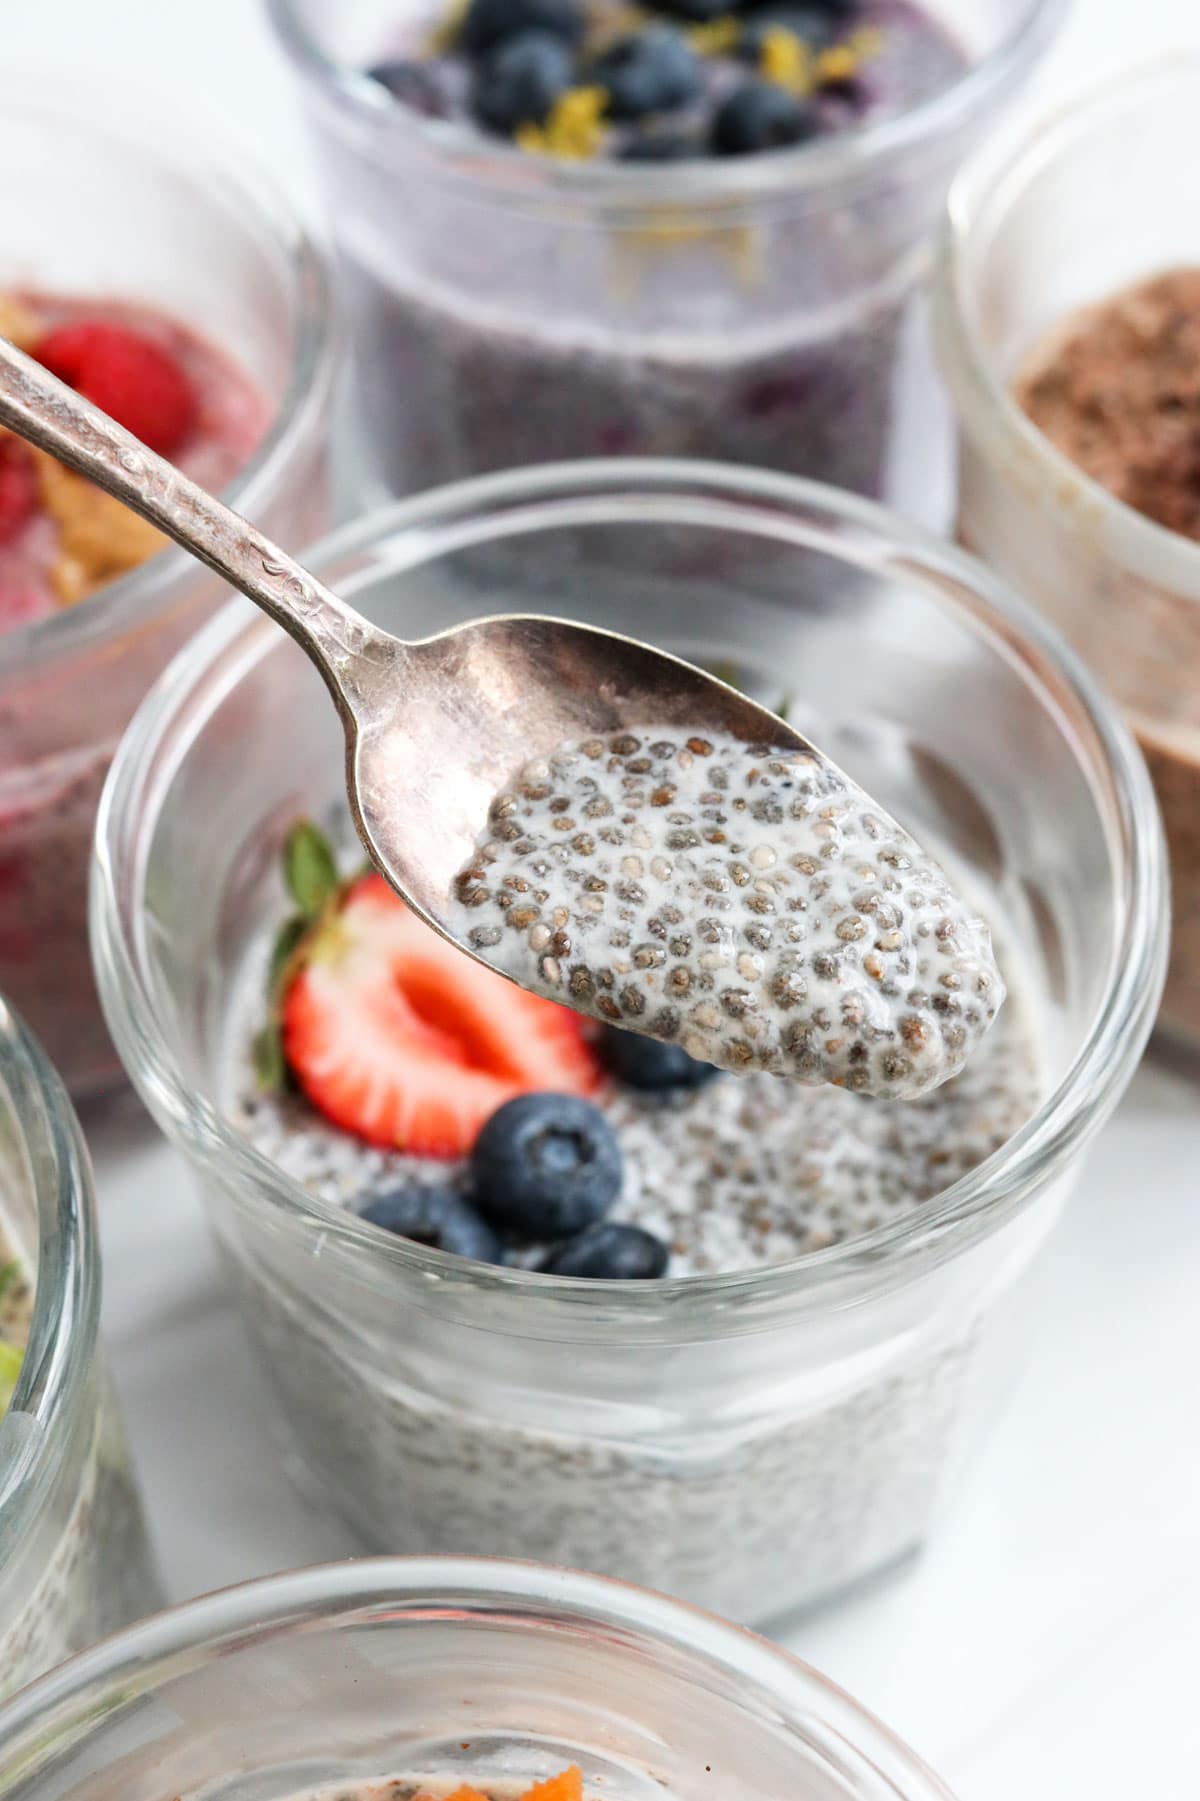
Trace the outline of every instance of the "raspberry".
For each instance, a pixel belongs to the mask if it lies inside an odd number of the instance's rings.
[[[151,449],[167,456],[183,442],[194,425],[198,405],[191,383],[175,361],[154,343],[125,327],[98,321],[83,321],[48,332],[32,351],[37,360],[116,420]]]
[[[39,506],[39,486],[33,457],[26,446],[14,438],[0,438],[0,545],[11,543]]]

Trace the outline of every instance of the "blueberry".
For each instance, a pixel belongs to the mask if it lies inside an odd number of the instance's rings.
[[[572,46],[579,42],[585,28],[583,11],[577,0],[472,0],[462,26],[461,41],[464,48],[473,55],[485,54],[501,43],[529,31],[545,32]]]
[[[701,84],[701,62],[696,53],[678,32],[668,27],[654,27],[621,39],[595,61],[588,78],[606,89],[609,97],[608,114],[618,120],[636,119],[686,104],[698,94]]]
[[[810,31],[820,34],[826,41],[844,33],[862,10],[862,0],[747,0],[745,10],[756,18],[768,13],[784,14],[798,22],[792,28],[799,34],[807,37]]]
[[[669,1248],[654,1235],[637,1226],[611,1222],[603,1222],[589,1228],[559,1247],[546,1258],[542,1265],[544,1272],[565,1276],[610,1280],[657,1279],[665,1274],[669,1260]]]
[[[709,23],[737,9],[729,0],[655,0],[656,10],[681,18],[691,23]]]
[[[598,1108],[575,1096],[551,1093],[523,1094],[499,1108],[485,1123],[472,1154],[472,1172],[480,1209],[495,1225],[529,1239],[552,1239],[571,1236],[604,1216],[620,1189],[622,1173],[620,1148],[608,1123]]]
[[[627,141],[619,152],[619,160],[634,162],[664,162],[696,158],[705,154],[705,147],[694,139],[678,134],[670,134],[662,132],[642,132]]]
[[[369,77],[385,89],[392,97],[420,114],[430,117],[445,117],[448,109],[434,74],[427,66],[415,62],[394,61],[375,65],[366,71]]]
[[[647,1091],[661,1091],[702,1086],[719,1073],[715,1066],[693,1058],[678,1045],[658,1041],[641,1034],[609,1026],[602,1030],[597,1046],[602,1062],[617,1079],[636,1089]]]
[[[813,110],[781,88],[766,81],[751,81],[736,89],[720,107],[712,124],[711,146],[718,155],[744,155],[800,144],[813,136],[817,128]]]
[[[360,1217],[392,1233],[450,1253],[488,1263],[503,1263],[504,1252],[499,1236],[485,1220],[456,1191],[436,1187],[412,1186],[391,1191],[378,1197],[362,1210]]]
[[[542,124],[563,92],[572,84],[572,57],[563,41],[545,32],[530,31],[507,41],[488,57],[477,73],[472,92],[472,108],[477,118],[494,131],[510,134],[523,124]]]

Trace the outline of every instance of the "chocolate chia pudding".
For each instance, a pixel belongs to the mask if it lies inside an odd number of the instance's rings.
[[[26,678],[0,686],[0,988],[33,1023],[49,1054],[73,1087],[85,1087],[114,1062],[94,990],[87,940],[87,873],[97,804],[120,728],[163,664],[165,649],[157,632],[147,631],[118,658],[91,669],[67,692],[50,682],[32,637]],[[270,407],[258,385],[223,352],[171,317],[131,303],[19,291],[0,299],[0,327],[209,488],[222,491],[256,451],[270,423]],[[0,437],[0,633],[36,629],[69,608],[90,606],[115,581],[155,555],[165,544],[159,534],[91,485],[9,435]]]
[[[157,1606],[157,1582],[147,1547],[143,1517],[117,1410],[104,1369],[92,1373],[86,1404],[89,1425],[57,1476],[62,1491],[49,1494],[29,1543],[4,1546],[0,1569],[0,1696],[10,1694],[31,1679]],[[0,1220],[0,1416],[5,1413],[32,1319],[35,1288],[14,1237]],[[21,1416],[11,1415],[0,1422],[0,1527],[3,1523],[3,1495],[31,1448]]]
[[[1181,267],[1153,277],[1065,320],[1031,353],[1016,383],[1015,396],[1028,416],[1062,453],[1119,500],[1166,529],[1200,544],[1200,269]],[[1099,602],[1083,648],[1125,702],[1148,763],[1163,814],[1171,858],[1173,902],[1171,957],[1164,1008],[1165,1020],[1200,1045],[1200,661],[1200,628],[1193,599],[1131,580],[1109,603],[1120,617],[1107,624]],[[1164,684],[1164,658],[1173,668],[1169,687]]]
[[[1005,995],[986,925],[965,908],[936,864],[855,784],[821,755],[684,732],[668,739],[651,729],[569,744],[526,766],[495,800],[473,861],[457,880],[451,932],[515,982],[599,1018],[680,1045],[693,1058],[742,1073],[757,1069],[792,1079],[899,1098],[918,1096],[958,1073],[995,1017]]]
[[[898,157],[874,171],[849,152],[845,168],[810,184],[800,168],[805,153],[852,141],[946,94],[978,60],[978,37],[1015,23],[1002,9],[960,43],[944,9],[913,1],[664,0],[639,8],[614,0],[475,0],[448,13],[397,0],[395,28],[383,29],[377,8],[315,19],[304,0],[275,0],[284,40],[315,39],[355,117],[333,122],[323,93],[314,114],[327,156],[362,415],[383,486],[396,494],[515,465],[581,457],[639,455],[716,458],[793,472],[875,496],[889,488],[889,471],[930,455],[929,417],[908,417],[921,336],[913,310],[928,238],[959,147],[938,142],[917,168]],[[762,166],[762,184],[728,182],[733,163]],[[512,169],[514,147],[530,170]]]

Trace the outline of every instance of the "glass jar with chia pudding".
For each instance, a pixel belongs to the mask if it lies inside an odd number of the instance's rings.
[[[1160,1022],[1167,1035],[1200,1050],[1200,389],[1200,222],[1177,199],[1178,172],[1200,151],[1200,55],[1177,53],[1121,77],[1015,144],[1005,143],[965,174],[954,195],[936,283],[941,352],[962,418],[958,528],[965,543],[1023,586],[1124,705],[1150,767],[1166,826],[1173,888],[1172,953]]]
[[[7,1006],[0,1002],[0,1696],[9,1694],[45,1670],[153,1609],[161,1601],[132,1469],[98,1333],[100,1275],[90,1165],[70,1103],[40,1049]]]
[[[336,536],[314,561],[324,579],[372,618],[408,637],[509,608],[607,623],[716,669],[790,718],[941,860],[992,927],[1009,998],[963,1073],[917,1102],[714,1071],[671,1046],[589,1027],[452,949],[368,876],[338,885],[321,823],[352,870],[338,725],[322,685],[292,642],[235,606],[188,648],[130,727],[101,810],[93,910],[99,979],[115,1038],[145,1101],[194,1166],[248,1329],[278,1390],[298,1472],[375,1547],[538,1556],[640,1581],[757,1621],[838,1590],[916,1550],[1019,1349],[1005,1335],[1003,1302],[1056,1218],[1089,1140],[1132,1074],[1157,1003],[1165,951],[1164,853],[1148,779],[1130,737],[1067,653],[985,569],[863,501],[791,479],[722,466],[634,461],[560,466],[487,478],[397,506]],[[504,1133],[511,1103],[550,1142],[586,1145],[612,1179],[597,1239],[535,1248],[504,1242],[494,1219],[531,1163]],[[784,898],[755,857],[752,933],[786,931]],[[843,938],[888,947],[889,925],[868,893]],[[308,956],[298,899],[331,928],[320,958]],[[704,759],[712,745],[663,746],[647,731],[647,758]],[[624,735],[602,754],[642,761]],[[836,803],[819,832],[837,838]],[[285,846],[292,902],[278,877]]]
[[[25,83],[0,95],[0,169],[8,170],[6,223],[0,247],[0,330],[285,541],[302,541],[326,525],[324,443],[332,351],[323,262],[299,225],[252,171],[223,167],[206,141],[189,156],[186,135],[174,161],[162,145],[180,143],[176,127],[137,134],[119,113],[105,123],[57,82],[45,97]],[[121,1076],[95,994],[87,943],[87,870],[96,805],[113,749],[134,708],[179,644],[225,593],[219,581],[88,484],[7,435],[0,443],[0,989],[21,1009],[74,1095],[97,1093]]]
[[[117,1791],[131,1800],[251,1792],[266,1801],[416,1801],[603,1801],[704,1801],[714,1793],[765,1801],[952,1801],[948,1791],[917,1757],[844,1692],[773,1644],[665,1598],[588,1575],[525,1564],[451,1558],[364,1560],[288,1573],[204,1597],[143,1623],[44,1679],[0,1712],[0,1801],[50,1792],[99,1801]]]
[[[358,407],[383,492],[402,494],[472,474],[559,458],[622,455],[715,457],[775,468],[920,507],[928,495],[939,425],[915,298],[944,190],[960,158],[1031,71],[1061,11],[1057,0],[659,0],[645,9],[607,0],[270,0],[270,15],[299,75],[325,171],[358,379]]]

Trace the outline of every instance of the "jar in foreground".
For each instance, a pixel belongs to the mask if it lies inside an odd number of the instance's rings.
[[[712,457],[785,470],[878,497],[898,486],[919,506],[941,443],[915,297],[944,193],[958,162],[1034,68],[1062,12],[1056,0],[968,0],[892,8],[936,42],[955,73],[911,106],[788,152],[654,163],[599,159],[575,162],[528,154],[458,118],[430,120],[390,98],[363,69],[426,34],[448,10],[435,0],[271,0],[269,14],[298,75],[324,173],[357,374],[357,404],[383,493],[403,494],[478,473],[561,458],[621,455]]]
[[[1130,1078],[1156,1005],[1165,943],[1162,849],[1145,770],[1124,730],[1069,657],[984,569],[864,503],[778,477],[715,466],[617,462],[562,466],[463,485],[372,517],[334,538],[313,560],[323,579],[378,622],[410,638],[495,610],[568,613],[723,668],[775,707],[787,689],[796,723],[923,841],[948,849],[1007,938],[1037,1008],[1045,1100],[1011,1142],[929,1202],[788,1264],[656,1282],[575,1281],[453,1258],[386,1235],[285,1171],[233,1123],[245,1047],[234,1029],[248,969],[277,924],[279,845],[299,813],[335,825],[344,814],[340,728],[319,681],[291,642],[235,604],[176,662],[123,743],[102,810],[94,896],[96,964],[113,1032],[145,1101],[193,1165],[251,1336],[278,1389],[300,1472],[375,1548],[539,1556],[644,1582],[746,1620],[773,1617],[899,1561],[923,1542],[1017,1352],[1003,1331],[1003,1302],[1055,1218],[1090,1138]]]
[[[964,174],[952,197],[936,285],[940,349],[962,420],[958,527],[963,541],[1030,594],[1125,708],[1149,764],[1166,825],[1173,891],[1172,955],[1159,1024],[1192,1049],[1200,1047],[1200,545],[1132,509],[1084,474],[1032,423],[1013,397],[1013,383],[1031,355],[1083,309],[1116,297],[1146,278],[1200,267],[1200,222],[1178,198],[1178,173],[1200,153],[1200,56],[1177,55],[1120,78],[1015,145],[1007,144]]]
[[[474,1559],[380,1559],[302,1570],[217,1593],[164,1613],[68,1665],[0,1713],[0,1796],[5,1801],[50,1792],[96,1801],[118,1789],[130,1797],[249,1791],[273,1801],[314,1793],[449,1792],[465,1782],[488,1797],[515,1795],[572,1767],[581,1772],[584,1797],[686,1801],[728,1792],[756,1801],[951,1801],[948,1792],[911,1751],[830,1682],[767,1642],[656,1595],[566,1570]]]
[[[8,171],[10,202],[0,261],[0,293],[32,289],[68,304],[130,302],[197,335],[216,369],[235,369],[263,409],[263,435],[225,497],[285,542],[302,542],[326,525],[325,430],[332,355],[331,324],[322,262],[300,226],[253,170],[222,166],[207,141],[190,155],[173,122],[151,135],[125,123],[139,108],[99,118],[91,101],[23,85],[0,92],[0,169]],[[0,632],[0,990],[23,1012],[73,1095],[92,1095],[120,1078],[120,1068],[100,1012],[87,951],[87,871],[97,802],[113,749],[133,710],[176,649],[226,592],[219,580],[174,546],[109,582],[90,597]]]
[[[0,1696],[7,1695],[52,1666],[158,1606],[160,1597],[133,1472],[99,1334],[100,1268],[90,1166],[71,1104],[41,1051],[8,1006],[0,1001],[0,1250],[4,1285],[0,1338],[8,1355],[23,1349],[14,1390],[0,1421]]]

